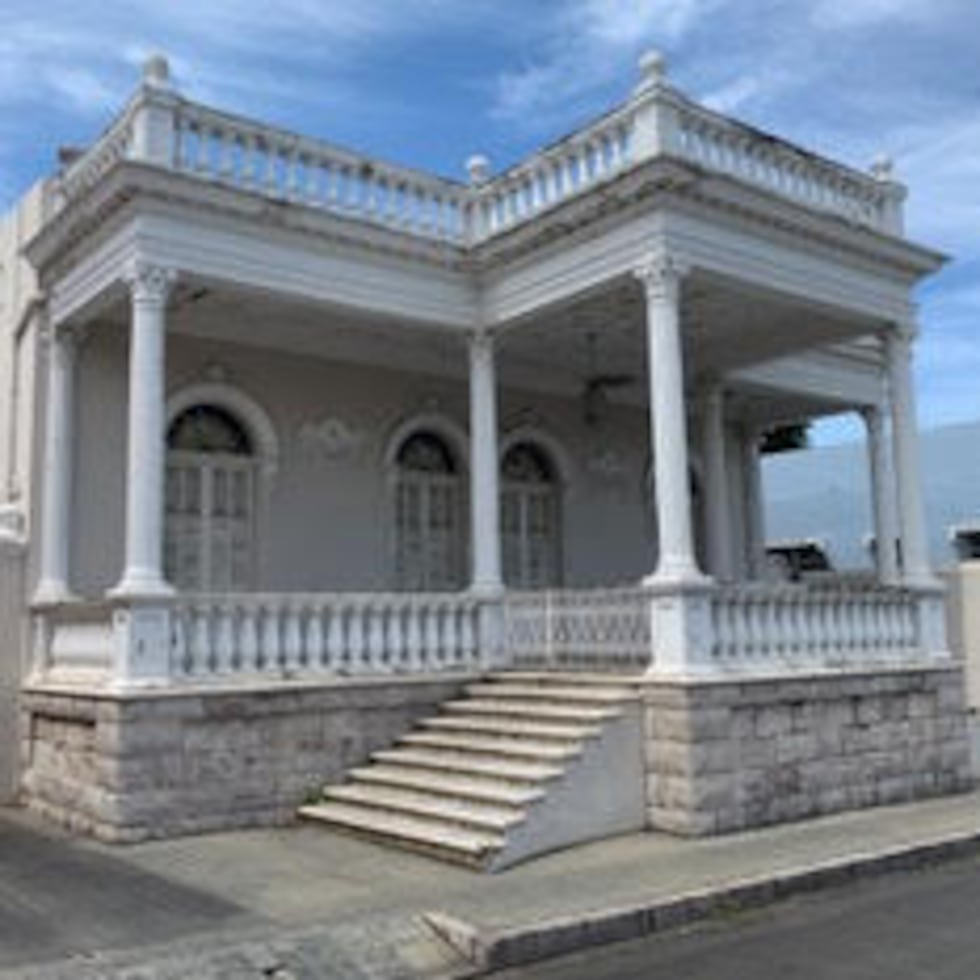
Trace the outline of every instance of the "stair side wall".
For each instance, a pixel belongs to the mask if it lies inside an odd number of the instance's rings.
[[[643,730],[641,706],[638,702],[623,706],[622,717],[604,722],[599,736],[585,741],[581,755],[569,761],[560,778],[545,785],[546,797],[528,807],[525,821],[509,832],[505,846],[492,863],[491,870],[500,870],[530,857],[573,845],[643,829],[646,821],[643,786]]]
[[[419,719],[434,714],[442,702],[457,696],[470,676],[338,682],[327,685],[117,695],[33,689],[25,691],[21,699],[22,796],[29,807],[67,827],[109,841],[125,842],[234,828],[284,824],[294,821],[297,807],[329,781],[338,781],[350,767],[365,762],[373,751],[389,746]]]
[[[963,671],[961,665],[949,664],[923,668],[884,668],[874,671],[761,679],[649,681],[643,687],[648,817],[650,827],[686,835],[700,835],[744,829],[830,813],[933,797],[968,790],[972,781]]]

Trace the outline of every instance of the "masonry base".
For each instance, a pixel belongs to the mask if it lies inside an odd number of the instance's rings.
[[[775,677],[672,681],[650,679],[643,686],[648,826],[684,835],[703,835],[749,828],[876,805],[915,800],[969,789],[972,781],[963,671],[957,664],[929,667],[893,668]]]

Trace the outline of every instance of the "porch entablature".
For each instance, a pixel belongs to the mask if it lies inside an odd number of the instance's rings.
[[[107,132],[52,184],[56,215],[32,246],[32,259],[44,267],[92,229],[92,221],[138,195],[187,204],[198,212],[245,217],[272,239],[285,230],[360,246],[383,253],[411,254],[431,265],[455,267],[461,263],[495,283],[521,257],[586,225],[594,239],[597,223],[611,255],[617,253],[608,218],[617,213],[616,231],[633,215],[674,202],[712,228],[735,214],[797,237],[808,248],[849,251],[849,265],[878,267],[908,287],[936,266],[941,258],[904,240],[900,216],[903,191],[883,164],[870,176],[818,157],[696,105],[667,83],[660,61],[647,59],[641,84],[625,105],[495,178],[488,175],[481,160],[472,161],[470,186],[386,163],[193,103],[175,93],[163,59],[150,59],[140,88]],[[679,231],[694,253],[705,238],[693,224]],[[504,301],[490,298],[491,310]]]

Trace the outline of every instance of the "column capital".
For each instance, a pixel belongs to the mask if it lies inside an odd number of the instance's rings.
[[[175,270],[166,266],[140,260],[132,263],[125,271],[123,278],[130,291],[133,301],[137,303],[164,306],[177,277]]]
[[[495,339],[494,335],[491,331],[484,328],[480,328],[472,331],[469,335],[469,346],[472,353],[478,356],[490,356],[494,351],[495,343]]]
[[[689,266],[678,257],[666,252],[658,252],[650,255],[633,270],[633,274],[642,284],[649,299],[666,299],[676,297],[682,280],[689,271]]]

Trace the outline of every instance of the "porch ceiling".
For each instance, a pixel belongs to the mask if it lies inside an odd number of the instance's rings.
[[[738,369],[864,337],[883,324],[813,304],[806,305],[780,294],[734,284],[715,276],[692,274],[683,286],[681,305],[685,366],[689,381],[723,377]],[[644,298],[639,284],[623,279],[600,291],[520,322],[505,333],[502,348],[505,358],[550,374],[563,374],[582,383],[596,375],[633,379],[618,386],[621,395],[627,398],[635,387],[638,398],[645,398],[646,351]]]

